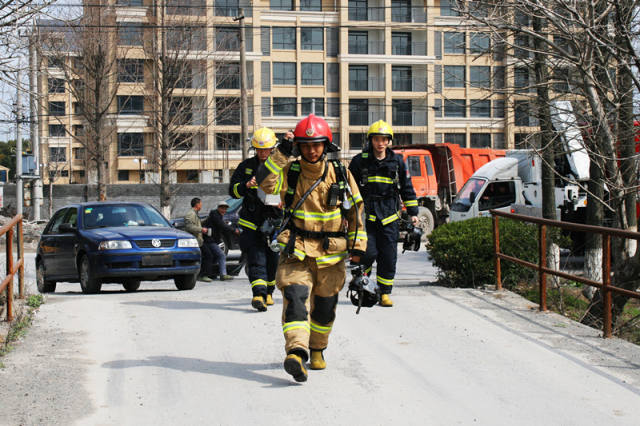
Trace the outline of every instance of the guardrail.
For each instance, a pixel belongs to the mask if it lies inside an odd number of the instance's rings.
[[[602,291],[603,309],[603,338],[609,338],[612,334],[612,293],[623,294],[633,298],[640,299],[640,293],[611,285],[611,237],[616,237],[640,240],[640,233],[618,229],[572,223],[552,220],[510,213],[490,209],[493,221],[493,230],[496,278],[496,286],[498,290],[502,289],[500,261],[505,260],[538,270],[540,300],[538,308],[542,311],[547,311],[546,294],[547,285],[546,280],[548,274],[575,281],[598,288]],[[602,258],[602,283],[575,275],[551,269],[546,266],[546,254],[547,248],[546,233],[547,225],[573,231],[598,233],[602,235],[602,245],[603,249]],[[499,217],[503,217],[522,221],[537,224],[539,229],[539,234],[538,244],[539,252],[538,265],[500,252]]]
[[[19,298],[24,300],[24,268],[23,219],[23,215],[16,215],[10,222],[0,228],[0,237],[6,234],[6,276],[0,284],[0,292],[6,289],[6,317],[7,321],[12,321],[14,317],[13,312],[13,284],[14,276],[18,271],[19,289]],[[17,253],[18,257],[14,263],[13,251],[14,226],[17,226]]]

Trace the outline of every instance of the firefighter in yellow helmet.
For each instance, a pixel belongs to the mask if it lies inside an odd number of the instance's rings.
[[[268,305],[274,305],[272,294],[275,288],[275,278],[279,254],[269,248],[271,235],[277,223],[281,220],[282,212],[278,206],[265,205],[258,195],[257,190],[256,173],[260,165],[266,161],[276,144],[277,139],[275,134],[270,128],[260,128],[254,132],[251,142],[256,155],[241,162],[232,176],[228,193],[235,198],[243,198],[243,203],[240,211],[238,223],[242,231],[239,238],[240,246],[247,263],[247,269],[252,291],[251,306],[261,312],[266,311]]]
[[[334,320],[339,291],[343,288],[346,274],[345,259],[351,254],[352,262],[358,262],[366,247],[364,228],[361,220],[362,200],[353,177],[339,161],[326,159],[326,153],[338,151],[338,147],[332,143],[332,134],[325,120],[312,114],[299,122],[295,129],[293,143],[286,141],[281,142],[257,173],[260,189],[272,193],[279,190],[285,208],[285,217],[277,241],[282,249],[275,283],[283,295],[282,327],[285,339],[285,351],[284,370],[299,382],[307,381],[307,371],[305,365],[310,353],[310,369],[323,370],[326,366],[323,352],[327,347]],[[282,189],[277,189],[282,174]],[[300,159],[290,158],[300,155]]]
[[[373,262],[377,263],[376,278],[380,293],[380,305],[387,307],[394,306],[390,296],[393,286],[396,269],[398,232],[401,204],[403,202],[414,226],[418,224],[418,204],[413,186],[401,155],[395,154],[389,147],[393,139],[393,131],[390,125],[383,120],[379,120],[371,125],[367,134],[367,145],[362,153],[355,156],[350,163],[349,168],[357,182],[365,204],[367,239],[367,250],[362,262],[370,273]]]

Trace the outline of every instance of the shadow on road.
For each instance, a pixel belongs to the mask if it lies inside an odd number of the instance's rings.
[[[256,382],[276,387],[299,386],[300,384],[284,379],[271,376],[259,372],[267,370],[275,370],[280,371],[282,367],[280,363],[260,364],[248,364],[225,361],[210,361],[201,359],[180,357],[164,356],[153,356],[145,359],[133,360],[119,360],[107,362],[101,365],[106,368],[117,369],[121,369],[141,367],[155,367],[166,368],[186,372],[193,372],[207,374],[212,374]]]
[[[241,301],[225,303],[211,303],[190,301],[168,300],[164,301],[160,300],[155,300],[122,302],[123,305],[135,305],[174,310],[209,310],[213,309],[218,310],[226,310],[250,313],[257,313],[244,298]]]

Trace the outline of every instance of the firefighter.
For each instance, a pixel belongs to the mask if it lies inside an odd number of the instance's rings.
[[[275,278],[279,254],[269,248],[270,233],[268,228],[273,228],[282,215],[281,209],[276,206],[265,205],[260,199],[257,192],[256,173],[260,165],[269,157],[277,140],[274,132],[268,128],[260,128],[254,132],[251,142],[256,155],[241,162],[233,174],[231,180],[229,190],[230,195],[235,198],[243,198],[243,203],[239,215],[238,224],[242,231],[239,237],[240,247],[246,259],[248,275],[252,291],[251,306],[260,312],[266,311],[268,305],[274,305],[272,294],[275,288]]]
[[[390,296],[393,286],[396,269],[398,232],[400,215],[400,197],[403,202],[414,226],[418,224],[418,205],[415,192],[405,166],[402,156],[395,154],[389,147],[393,139],[393,130],[385,121],[379,120],[371,125],[367,134],[367,145],[364,150],[353,158],[348,167],[355,179],[364,198],[367,239],[367,250],[362,262],[370,273],[373,261],[377,262],[376,278],[380,293],[380,305],[387,307],[394,306]]]
[[[366,249],[366,234],[360,217],[363,211],[362,198],[359,193],[356,182],[346,168],[338,160],[327,160],[326,154],[340,149],[332,143],[332,134],[326,121],[312,114],[299,122],[294,131],[294,142],[283,140],[257,173],[259,185],[266,192],[280,191],[284,206],[285,216],[277,241],[282,250],[276,277],[276,284],[283,294],[282,326],[285,339],[285,351],[284,370],[300,383],[307,380],[307,372],[305,365],[310,356],[310,369],[323,370],[327,366],[323,354],[327,346],[334,321],[339,291],[343,288],[346,274],[345,260],[350,254],[352,262],[358,262]],[[298,161],[290,157],[298,155],[302,157]]]

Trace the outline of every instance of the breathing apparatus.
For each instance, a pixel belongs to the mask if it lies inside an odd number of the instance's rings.
[[[358,307],[355,314],[359,314],[360,309],[362,306],[371,307],[375,305],[379,298],[379,289],[376,282],[370,279],[366,273],[364,265],[359,264],[350,264],[350,271],[352,275],[352,279],[348,286],[347,295],[350,299],[353,305]]]

